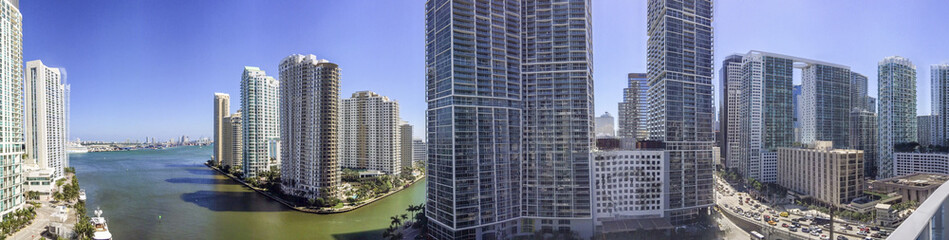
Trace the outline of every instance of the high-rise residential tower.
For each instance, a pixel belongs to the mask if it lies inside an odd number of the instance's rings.
[[[793,142],[793,72],[795,62],[808,61],[803,59],[772,53],[757,51],[751,51],[743,57],[741,72],[741,85],[738,96],[739,106],[737,110],[740,114],[737,132],[739,147],[737,170],[745,177],[753,178],[759,181],[772,183],[777,181],[777,149],[783,147],[790,147]]]
[[[713,5],[711,0],[689,1],[689,5],[676,1],[658,0],[649,0],[648,5],[648,33],[647,58],[650,106],[649,125],[650,134],[649,139],[664,142],[665,149],[668,153],[669,168],[666,176],[669,180],[667,210],[674,224],[694,219],[714,204],[712,189],[712,177],[713,171],[712,148],[715,141],[712,127],[713,109],[712,86],[713,64]]]
[[[400,142],[399,140],[401,154],[400,155],[401,163],[400,170],[413,167],[413,153],[414,155],[413,146],[413,137],[412,139],[413,126],[404,121],[400,122]]]
[[[932,105],[932,114],[935,118],[932,139],[934,145],[949,146],[948,138],[949,140],[949,64],[939,64],[937,65],[932,65],[931,69]]]
[[[794,134],[794,142],[798,143],[802,142],[801,136],[800,117],[800,97],[802,93],[802,85],[794,85],[792,92],[793,112],[794,124],[793,122]]]
[[[850,67],[836,64],[821,62],[812,62],[802,68],[802,93],[800,101],[800,111],[801,135],[803,144],[812,144],[816,141],[832,141],[835,149],[850,149],[849,142],[851,103],[851,76]]]
[[[878,64],[878,122],[878,165],[877,179],[889,178],[894,176],[894,144],[913,142],[917,141],[916,88],[916,66],[908,59],[897,56],[885,57]]]
[[[596,128],[596,137],[615,137],[615,130],[614,123],[615,119],[609,112],[605,112],[604,114],[596,118],[595,122]]]
[[[645,140],[648,136],[647,124],[646,123],[648,112],[648,97],[647,99],[648,85],[647,79],[645,73],[630,73],[627,75],[628,87],[623,89],[623,101],[618,104],[618,137],[628,139],[635,139],[638,141]]]
[[[22,29],[22,16],[19,9],[17,0],[2,0],[0,4],[0,9],[4,14],[0,15],[0,29],[2,33],[0,45],[0,55],[4,56],[0,64],[0,98],[4,99],[0,104],[0,125],[4,126],[0,131],[0,161],[6,166],[0,169],[0,177],[4,182],[0,187],[0,217],[21,207],[24,202],[23,192],[22,161],[24,139],[23,124],[23,111],[24,111],[22,90],[23,84]]]
[[[272,154],[270,145],[273,139],[279,138],[281,127],[279,110],[280,106],[280,82],[268,75],[264,71],[256,67],[245,66],[243,72],[241,84],[242,132],[242,140],[243,150],[241,155],[243,175],[246,179],[257,177],[258,172],[269,171],[271,166],[276,166],[275,160],[271,158]]]
[[[224,118],[228,117],[230,113],[230,98],[229,94],[223,93],[214,93],[214,103],[213,122],[214,128],[213,136],[214,140],[213,155],[213,159],[219,164],[223,164],[224,158],[224,152],[226,147],[224,143],[224,132],[226,131],[224,128]]]
[[[728,123],[737,123],[739,115],[737,111],[739,102],[737,98],[740,89],[741,67],[743,55],[737,54],[733,54],[726,57],[722,64],[719,77],[720,81],[721,102],[719,110],[719,128],[721,139],[719,141],[720,154],[725,160],[723,164],[726,168],[734,168],[734,162],[730,161],[730,143],[737,144],[737,142],[731,139],[738,127],[737,125],[731,125]],[[735,117],[734,121],[730,120]]]
[[[242,169],[243,159],[242,155],[243,153],[243,128],[242,123],[243,119],[240,109],[237,113],[229,115],[230,116],[224,118],[223,124],[222,145],[224,147],[221,162],[220,161],[221,166],[230,166],[230,168]]]
[[[360,91],[352,94],[351,98],[343,99],[339,107],[339,160],[341,167],[345,168],[371,170],[379,171],[391,175],[400,173],[402,165],[401,158],[401,133],[398,102],[370,91]]]
[[[24,127],[26,155],[24,161],[31,169],[52,169],[52,174],[49,179],[57,179],[64,176],[64,168],[69,166],[69,159],[66,150],[66,146],[68,130],[68,117],[67,113],[69,86],[66,82],[65,70],[57,68],[46,67],[40,60],[26,62],[26,78],[23,85],[25,112],[24,117],[25,123]]]
[[[317,59],[315,55],[302,55],[294,54],[283,59],[280,64],[280,116],[281,122],[280,137],[282,141],[280,145],[282,190],[288,194],[309,198],[325,197],[338,197],[338,189],[340,182],[339,141],[340,70],[337,64],[321,59]]]
[[[878,170],[877,165],[878,135],[877,114],[866,109],[854,108],[851,113],[850,136],[850,145],[851,149],[862,150],[864,154],[864,176],[875,179]]]
[[[425,141],[421,139],[412,139],[412,150],[413,152],[412,157],[413,164],[423,164],[427,162],[428,153],[427,152],[428,147]]]
[[[590,0],[547,2],[503,0],[477,2],[428,0],[426,6],[427,125],[429,146],[427,208],[431,237],[439,239],[472,238],[508,238],[542,229],[570,229],[587,237],[592,236],[592,212],[591,151],[594,141],[591,5]]]
[[[851,75],[850,88],[851,86],[850,97],[851,108],[858,108],[868,110],[868,105],[867,101],[868,93],[868,79],[865,75],[851,71]]]

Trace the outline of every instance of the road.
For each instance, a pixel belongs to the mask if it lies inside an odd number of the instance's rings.
[[[776,236],[793,236],[797,238],[808,239],[819,239],[819,237],[799,231],[793,232],[788,228],[780,226],[785,223],[791,225],[791,219],[803,218],[805,216],[792,213],[789,212],[789,217],[782,217],[776,226],[770,226],[762,220],[755,220],[754,217],[748,217],[734,210],[736,207],[741,208],[743,212],[750,212],[759,214],[762,218],[765,215],[775,216],[785,209],[773,209],[754,200],[749,204],[739,204],[740,199],[739,195],[731,185],[716,176],[716,203],[724,211],[729,211],[744,219],[754,222],[762,223],[765,226],[769,226],[764,231],[779,235]],[[857,234],[860,223],[851,223],[842,221],[835,218],[834,233],[835,238],[842,233],[849,239],[863,239],[869,235],[861,235]],[[840,230],[841,224],[848,224],[853,227],[853,230]],[[807,221],[800,222],[802,227],[811,227]],[[828,229],[823,229],[822,234],[830,236]],[[762,204],[757,210],[751,207],[757,204]],[[741,193],[741,197],[747,197],[747,194]],[[891,233],[891,229],[884,229]],[[871,230],[871,234],[877,232]],[[873,238],[877,240],[883,238]]]

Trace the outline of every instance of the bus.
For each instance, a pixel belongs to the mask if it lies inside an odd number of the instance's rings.
[[[763,240],[765,239],[764,235],[761,234],[756,231],[752,231],[750,232],[751,238],[749,239],[754,240]]]

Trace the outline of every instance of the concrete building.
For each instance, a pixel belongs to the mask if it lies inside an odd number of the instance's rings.
[[[719,77],[722,95],[721,107],[719,109],[719,115],[720,135],[722,139],[718,140],[721,151],[721,156],[724,157],[724,167],[732,169],[738,168],[737,161],[730,161],[733,159],[738,159],[737,155],[732,157],[733,148],[736,154],[739,147],[738,137],[740,124],[740,102],[741,74],[741,68],[743,55],[738,54],[734,54],[726,57],[722,64]]]
[[[668,164],[665,151],[657,150],[623,150],[619,151],[594,151],[595,206],[596,210],[595,217],[598,226],[605,222],[631,218],[663,218],[665,214],[666,194],[667,184],[666,171]]]
[[[413,164],[423,164],[427,162],[428,153],[427,152],[428,148],[426,142],[421,139],[412,139],[412,150],[413,152],[412,157]]]
[[[670,180],[669,186],[667,212],[673,223],[684,223],[695,219],[705,212],[707,208],[714,205],[712,176],[714,169],[712,158],[712,148],[715,142],[712,126],[713,118],[712,78],[713,72],[713,5],[711,0],[690,1],[688,5],[670,1],[650,0],[648,4],[647,19],[648,32],[647,57],[647,75],[650,85],[649,94],[650,104],[649,127],[650,133],[649,140],[662,142],[668,152],[669,167],[667,176]]]
[[[921,116],[917,116],[917,143],[921,146],[928,146],[934,144],[933,140],[935,137],[933,136],[936,125],[937,116],[929,115],[923,115]]]
[[[370,91],[360,91],[352,94],[351,98],[343,99],[340,104],[339,121],[339,159],[341,167],[355,169],[379,171],[389,175],[401,173],[402,162],[401,139],[401,132],[398,102]]]
[[[538,3],[528,1],[450,2],[426,1],[426,90],[427,96],[428,186],[426,207],[431,239],[504,239],[545,229],[569,229],[586,238],[592,237],[593,224],[591,152],[594,140],[591,0],[568,2]]]
[[[851,113],[850,143],[851,149],[860,150],[864,152],[864,176],[874,179],[877,174],[877,148],[878,150],[877,139],[878,135],[877,131],[878,127],[877,122],[877,115],[870,111],[857,108],[854,108]]]
[[[228,117],[224,118],[222,143],[223,153],[220,164],[223,166],[230,166],[230,168],[242,169],[243,159],[242,155],[243,153],[243,132],[241,111],[239,109],[237,113],[229,115]]]
[[[52,169],[51,181],[64,177],[64,168],[69,166],[69,159],[66,148],[68,129],[68,99],[70,87],[66,82],[65,69],[47,67],[39,60],[26,62],[26,78],[23,82],[24,102],[25,108],[24,118],[25,156],[23,160],[28,171],[37,171],[43,169]]]
[[[596,137],[614,137],[615,135],[614,118],[609,112],[605,112],[604,114],[596,118],[595,125],[596,123]]]
[[[924,173],[949,175],[949,154],[945,153],[924,153],[902,152],[897,152],[893,154],[894,158],[893,167],[895,176],[909,175],[915,173]]]
[[[0,99],[4,99],[0,104],[0,125],[4,126],[0,131],[0,137],[3,143],[0,147],[0,162],[4,162],[4,167],[0,169],[0,178],[4,179],[4,184],[0,185],[0,221],[2,216],[22,207],[24,202],[23,191],[23,163],[22,156],[24,152],[23,147],[24,143],[23,118],[24,105],[23,100],[23,81],[22,16],[20,12],[17,0],[2,0],[0,4],[0,9],[5,13],[0,16],[0,30],[3,40],[0,44],[0,54],[4,57],[0,63]]]
[[[271,158],[271,140],[279,137],[281,126],[279,110],[280,104],[280,82],[256,67],[245,66],[243,71],[241,85],[242,129],[242,163],[243,177],[248,178],[256,178],[259,171],[269,171],[272,166],[277,166],[275,160]]]
[[[413,147],[413,126],[404,121],[400,122],[400,142],[399,140],[400,148],[400,157],[401,163],[400,170],[406,168],[406,167],[411,168],[413,167],[413,156],[414,152]]]
[[[340,184],[339,142],[340,72],[338,65],[312,55],[302,55],[294,54],[283,59],[280,64],[280,118],[281,122],[280,135],[281,143],[280,154],[282,162],[281,168],[282,190],[287,194],[309,198],[326,197],[337,197]]]
[[[917,239],[921,240],[940,239],[945,239],[949,234],[949,221],[945,220],[949,211],[949,183],[944,183],[938,188],[908,217],[891,233],[888,239]]]
[[[901,201],[904,202],[915,201],[922,204],[935,190],[949,179],[949,175],[938,174],[914,173],[912,174],[899,176],[891,178],[879,180],[872,180],[867,183],[874,192],[887,194],[892,193],[896,193],[902,196]]]
[[[629,73],[627,76],[628,87],[623,89],[623,101],[618,104],[618,137],[623,138],[645,140],[648,135],[647,124],[646,124],[648,112],[648,97],[647,99],[648,85],[647,78],[645,73]]]
[[[878,63],[878,122],[878,173],[877,178],[888,178],[894,176],[894,144],[917,142],[916,85],[916,68],[910,60],[899,56],[886,57]]]
[[[230,115],[230,98],[229,94],[223,93],[214,93],[214,97],[213,128],[213,137],[214,143],[212,159],[219,164],[223,164],[224,160],[224,149],[226,148],[224,142],[224,134],[226,130],[224,128],[224,119]]]
[[[833,149],[831,143],[824,141],[816,141],[814,149],[792,148],[778,148],[778,184],[792,191],[812,197],[819,201],[841,207],[848,204],[854,199],[862,195],[863,187],[863,152],[858,150]]]
[[[931,102],[932,106],[932,114],[935,119],[933,125],[932,143],[935,145],[948,146],[947,139],[949,139],[949,64],[938,64],[936,65],[931,65],[931,75],[932,98]]]

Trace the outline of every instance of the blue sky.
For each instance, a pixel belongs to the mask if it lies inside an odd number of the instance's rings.
[[[185,134],[194,137],[211,136],[213,92],[231,93],[233,112],[238,108],[240,74],[243,66],[258,66],[273,76],[277,75],[277,64],[285,56],[296,53],[313,54],[339,64],[342,70],[341,96],[347,97],[355,91],[371,90],[400,101],[402,118],[415,125],[415,137],[421,137],[424,131],[424,0],[387,1],[354,0],[350,1],[192,1],[176,0],[154,1],[37,1],[21,1],[24,33],[24,61],[40,59],[50,66],[66,68],[72,88],[71,136],[92,140],[142,139],[147,136],[167,139]],[[929,65],[949,61],[949,31],[943,26],[949,19],[945,12],[949,2],[936,1],[745,1],[722,0],[715,3],[715,34],[716,70],[725,56],[754,49],[849,65],[855,71],[870,76],[871,95],[876,96],[876,63],[886,56],[899,55],[911,59],[918,67],[919,114],[929,114]],[[609,111],[615,116],[627,73],[645,71],[646,17],[645,1],[595,0],[593,8],[596,115]]]

